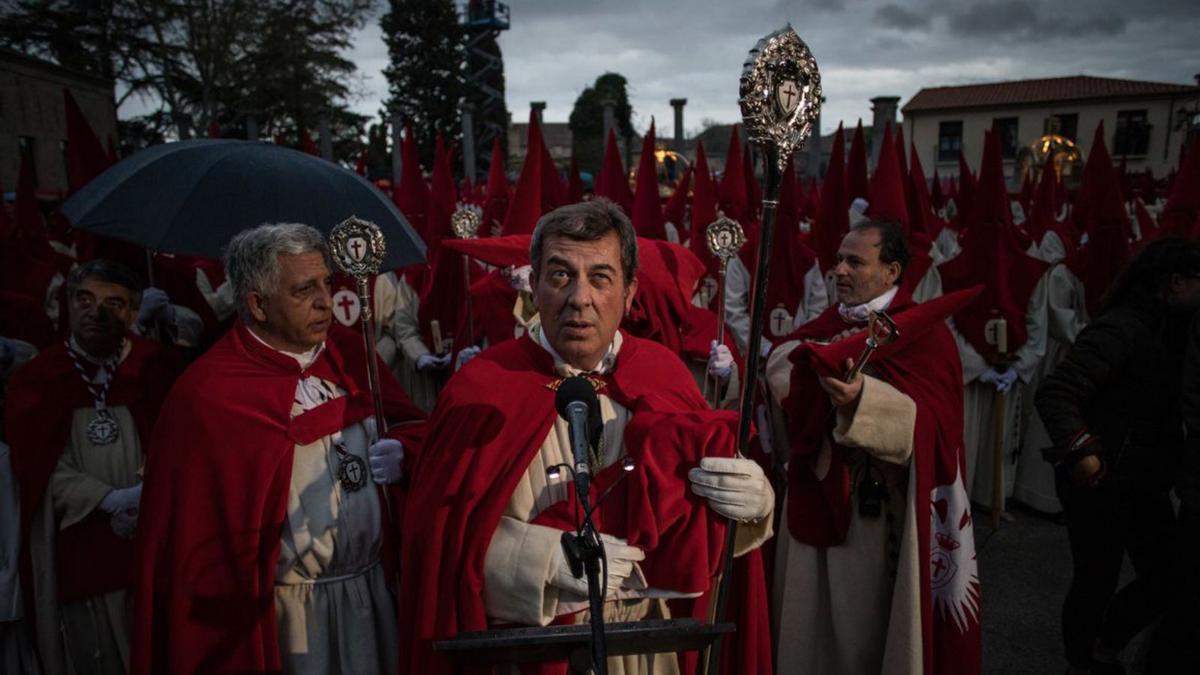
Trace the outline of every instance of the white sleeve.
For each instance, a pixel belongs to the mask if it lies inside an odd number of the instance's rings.
[[[795,326],[797,328],[817,317],[829,307],[829,299],[824,277],[820,269],[819,262],[815,262],[805,275],[804,279],[805,289],[805,296],[799,309]]]
[[[1026,341],[1017,351],[1013,367],[1023,382],[1029,383],[1046,352],[1048,334],[1047,327],[1047,291],[1049,274],[1043,274],[1030,297],[1026,314]]]
[[[749,306],[751,279],[749,271],[738,257],[734,257],[730,262],[726,271],[725,286],[725,321],[730,330],[739,349],[744,353],[747,345],[749,333]]]
[[[963,369],[963,384],[969,384],[992,367],[985,360],[962,335],[955,326],[952,319],[948,319],[947,322],[955,339]]]

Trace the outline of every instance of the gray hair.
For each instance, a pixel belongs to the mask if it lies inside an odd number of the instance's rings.
[[[626,287],[632,282],[638,269],[638,247],[636,234],[630,221],[619,206],[604,197],[560,207],[546,214],[537,223],[531,239],[530,258],[533,279],[538,278],[545,238],[554,235],[577,241],[598,241],[610,232],[617,232],[620,242],[622,272]]]
[[[323,235],[313,227],[298,223],[275,223],[262,225],[240,232],[228,243],[223,260],[225,271],[234,291],[239,315],[248,322],[251,318],[246,298],[253,291],[265,295],[274,292],[278,286],[280,275],[279,255],[298,255],[314,251],[321,251],[329,265],[328,249]]]
[[[106,259],[95,259],[77,266],[70,271],[66,282],[68,299],[74,297],[76,291],[85,280],[93,279],[122,286],[130,291],[130,303],[135,310],[140,305],[144,284],[138,274],[125,265]]]

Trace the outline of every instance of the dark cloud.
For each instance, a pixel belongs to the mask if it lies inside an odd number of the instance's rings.
[[[1071,33],[1077,37],[1096,36],[1115,36],[1124,33],[1128,26],[1128,22],[1125,18],[1112,14],[1099,16],[1085,17],[1076,17],[1072,19],[1063,19],[1070,21]]]
[[[949,26],[954,34],[972,37],[989,37],[1022,36],[1032,34],[1039,26],[1037,7],[1029,0],[1000,0],[974,3],[964,9],[951,13],[949,17]]]
[[[875,13],[875,21],[880,27],[904,30],[927,29],[931,26],[931,17],[927,12],[914,11],[893,3],[889,3],[878,8]]]

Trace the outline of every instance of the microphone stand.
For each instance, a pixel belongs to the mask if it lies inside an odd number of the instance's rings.
[[[592,668],[595,675],[607,675],[607,649],[605,639],[604,600],[606,593],[606,583],[601,580],[602,565],[607,566],[602,541],[592,522],[589,495],[576,491],[578,505],[584,514],[583,520],[576,533],[564,532],[562,536],[562,545],[573,574],[578,578],[586,573],[588,587],[591,635]]]

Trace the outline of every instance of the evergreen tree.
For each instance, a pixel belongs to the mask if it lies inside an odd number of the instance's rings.
[[[628,99],[626,78],[616,73],[605,73],[597,78],[593,86],[584,89],[577,99],[569,119],[573,140],[573,153],[581,171],[588,171],[597,176],[601,167],[606,139],[604,137],[604,105],[607,100],[614,104],[614,126],[619,141],[624,143],[625,156],[629,156],[629,144],[634,135],[631,119],[633,111]]]
[[[399,114],[404,122],[411,125],[417,140],[423,167],[431,169],[437,132],[441,131],[447,140],[457,144],[461,137],[461,108],[465,95],[465,46],[454,4],[448,0],[390,0],[389,9],[380,22],[384,41],[388,48],[390,61],[384,71],[389,87],[389,97],[384,106],[388,114]]]

